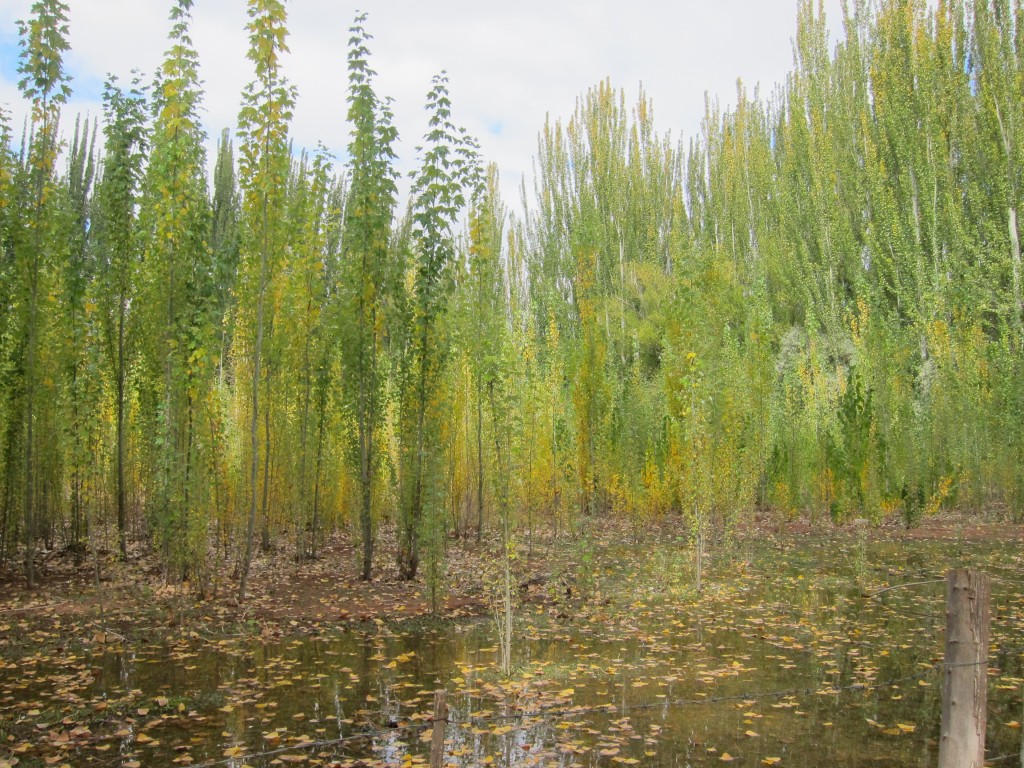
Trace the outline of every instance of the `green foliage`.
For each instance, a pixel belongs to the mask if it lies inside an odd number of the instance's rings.
[[[442,73],[433,79],[426,106],[429,116],[421,166],[415,173],[411,192],[411,237],[414,247],[413,280],[410,300],[410,332],[404,365],[401,438],[402,486],[399,567],[402,578],[413,579],[418,571],[420,529],[426,524],[431,546],[428,551],[432,575],[439,575],[440,545],[445,496],[442,442],[444,383],[443,377],[449,343],[442,322],[454,284],[456,257],[455,224],[466,203],[467,190],[479,189],[481,181],[476,141],[451,122],[446,76]]]
[[[54,166],[60,150],[58,131],[60,108],[71,92],[63,66],[63,55],[68,49],[67,5],[56,0],[41,0],[33,5],[31,20],[18,22],[21,50],[18,71],[23,76],[18,85],[23,95],[32,105],[32,132],[22,153],[25,162],[20,170],[20,204],[23,217],[11,230],[17,284],[12,292],[20,314],[16,357],[23,372],[19,387],[20,427],[10,426],[21,433],[23,484],[11,496],[20,495],[22,504],[26,578],[30,587],[34,584],[34,561],[37,533],[50,527],[54,505],[49,497],[37,492],[59,476],[58,449],[52,442],[59,431],[47,406],[37,411],[37,399],[51,407],[55,401],[52,376],[39,374],[55,361],[45,359],[47,333],[54,323],[43,305],[49,302],[60,275],[61,255],[66,251],[59,225],[60,209]],[[14,468],[13,453],[9,453],[8,467]],[[41,393],[51,397],[38,398]]]
[[[236,558],[244,592],[257,526],[267,551],[287,539],[299,561],[317,557],[324,538],[342,520],[359,521],[363,578],[371,578],[379,525],[397,525],[400,575],[413,580],[422,565],[434,602],[441,601],[447,537],[500,526],[506,557],[525,522],[531,547],[534,516],[582,536],[595,516],[626,516],[637,533],[653,516],[677,516],[691,528],[699,563],[757,505],[836,522],[899,516],[909,525],[945,509],[1019,516],[1024,493],[1024,402],[1021,395],[1024,295],[1019,218],[1024,120],[1021,10],[1008,0],[858,0],[847,5],[836,46],[815,0],[799,3],[792,72],[768,97],[737,82],[734,107],[708,96],[700,129],[685,145],[658,130],[647,94],[628,107],[623,93],[604,81],[581,96],[572,114],[542,126],[533,187],[522,214],[508,212],[498,194],[498,170],[483,165],[476,142],[453,122],[446,76],[435,77],[427,99],[428,126],[406,216],[398,220],[397,143],[390,101],[376,95],[364,14],[348,30],[348,155],[338,173],[328,152],[294,150],[288,135],[296,95],[283,73],[288,26],[283,0],[249,0],[247,28],[255,80],[245,88],[236,141],[222,133],[208,191],[198,61],[190,36],[192,0],[172,2],[168,49],[151,88],[107,82],[102,153],[94,126],[78,119],[65,138],[57,129],[69,93],[67,8],[56,0],[38,0],[21,32],[20,89],[33,110],[24,145],[16,152],[5,114],[0,113],[0,562],[25,554],[29,579],[39,541],[84,552],[116,511],[120,554],[128,555],[132,530],[156,546],[169,579],[190,579],[203,593],[214,569]]]
[[[369,68],[367,44],[370,38],[362,26],[366,15],[359,15],[350,31],[348,117],[353,129],[348,149],[350,176],[348,198],[345,211],[341,290],[338,297],[341,332],[342,397],[356,425],[350,450],[351,462],[358,474],[360,489],[360,525],[363,541],[362,578],[371,579],[374,538],[372,512],[375,478],[379,465],[378,425],[384,414],[383,402],[386,365],[384,346],[388,328],[388,315],[402,278],[389,243],[397,192],[393,145],[397,139],[388,102],[379,100],[372,87],[373,70]]]
[[[172,6],[170,44],[153,86],[152,106],[154,118],[138,227],[143,244],[143,267],[139,280],[143,369],[140,373],[140,428],[145,441],[141,459],[146,471],[148,521],[169,570],[182,575],[203,573],[206,554],[205,530],[209,499],[207,477],[199,458],[209,420],[203,412],[213,367],[208,364],[212,323],[209,310],[211,268],[208,244],[209,206],[206,188],[204,134],[198,118],[201,99],[197,57],[189,36],[190,0],[180,0]]]
[[[249,510],[239,594],[243,598],[251,560],[259,494],[263,499],[265,543],[269,526],[268,497],[270,491],[271,427],[272,416],[271,381],[281,348],[273,335],[277,312],[276,298],[286,255],[285,210],[288,172],[290,168],[288,129],[296,94],[281,73],[280,55],[288,50],[285,6],[281,0],[250,0],[248,5],[250,49],[247,56],[255,68],[255,80],[246,86],[239,118],[240,154],[240,177],[243,194],[242,291],[253,303],[240,307],[245,335],[243,344],[251,358],[249,473]],[[261,384],[266,388],[262,484],[260,489],[259,405]]]

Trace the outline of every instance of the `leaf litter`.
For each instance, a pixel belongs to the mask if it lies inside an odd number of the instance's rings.
[[[398,620],[393,612],[367,622],[306,622],[297,628],[265,615],[248,631],[199,619],[168,627],[142,619],[131,632],[75,602],[8,600],[0,617],[0,768],[36,765],[285,765],[416,765],[426,763],[433,689],[447,687],[452,714],[446,743],[448,765],[712,765],[876,765],[878,756],[904,766],[935,758],[941,688],[935,666],[942,653],[943,587],[938,585],[874,592],[939,574],[951,564],[983,568],[994,575],[989,744],[994,751],[1020,748],[1024,566],[1014,549],[991,537],[904,539],[836,530],[810,537],[744,535],[711,558],[709,587],[700,596],[692,590],[690,553],[685,544],[666,534],[634,547],[611,528],[595,539],[590,565],[541,557],[524,564],[560,586],[535,598],[523,589],[517,615],[515,674],[507,680],[498,675],[493,627],[487,619],[452,615],[442,620]],[[403,596],[391,585],[402,605],[415,604],[415,591]]]

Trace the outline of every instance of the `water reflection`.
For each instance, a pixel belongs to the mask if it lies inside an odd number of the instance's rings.
[[[71,708],[106,701],[117,715],[109,724],[121,759],[147,765],[219,761],[234,753],[251,766],[270,764],[256,754],[291,747],[285,754],[338,763],[402,765],[427,758],[419,727],[429,718],[433,689],[441,684],[451,691],[448,764],[459,766],[715,765],[723,761],[746,766],[923,766],[935,764],[941,677],[933,670],[942,653],[942,584],[864,597],[869,588],[940,574],[960,554],[950,542],[907,543],[810,540],[786,551],[750,542],[721,563],[708,594],[696,600],[682,581],[666,582],[662,574],[619,572],[616,604],[562,621],[546,614],[524,613],[515,645],[516,678],[502,682],[495,673],[494,633],[488,621],[438,627],[354,629],[327,636],[270,641],[200,638],[51,660],[24,658],[0,671],[3,702],[41,701]],[[991,755],[1019,754],[1022,711],[1021,570],[1013,555],[989,544],[964,548],[966,561],[1001,573],[993,589],[993,647],[988,742]],[[302,745],[368,735],[364,738],[310,749]],[[608,552],[609,563],[633,563],[625,553]],[[83,748],[82,765],[100,758]],[[734,574],[735,561],[744,562],[743,574]],[[612,712],[592,709],[612,703]]]

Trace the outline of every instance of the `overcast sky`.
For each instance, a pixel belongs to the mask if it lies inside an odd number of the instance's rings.
[[[417,146],[427,126],[423,105],[433,74],[448,70],[454,120],[479,138],[486,159],[498,162],[506,195],[516,195],[523,174],[531,184],[531,163],[546,116],[556,119],[570,117],[578,96],[606,77],[626,91],[633,104],[640,82],[652,100],[658,130],[687,139],[699,130],[706,90],[726,106],[734,102],[737,78],[768,93],[791,67],[797,0],[593,0],[520,0],[514,3],[460,0],[289,0],[290,53],[285,60],[285,72],[299,93],[292,130],[297,147],[313,148],[320,140],[341,158],[348,139],[345,112],[347,30],[358,8],[367,12],[377,95],[393,97],[402,172],[415,167]],[[76,111],[101,115],[102,84],[109,72],[126,81],[132,68],[143,70],[149,82],[167,47],[169,0],[69,0],[71,51],[65,65],[73,77],[74,96],[66,111],[65,128]],[[205,90],[204,111],[211,146],[223,127],[235,127],[242,88],[253,77],[246,53],[246,0],[195,0],[192,37],[199,54]],[[18,20],[30,17],[31,0],[0,0],[0,101],[12,112],[17,133],[26,112],[17,90]],[[840,0],[824,0],[832,36],[841,28]]]

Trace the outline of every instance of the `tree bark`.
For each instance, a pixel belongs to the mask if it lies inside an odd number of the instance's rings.
[[[250,473],[250,505],[246,536],[246,543],[238,596],[240,601],[245,599],[248,575],[251,562],[257,507],[257,488],[259,461],[258,428],[259,410],[259,390],[260,370],[263,336],[264,296],[268,263],[268,246],[266,232],[268,213],[268,202],[265,193],[263,199],[263,220],[264,230],[258,290],[256,325],[257,335],[254,353],[252,388],[252,408],[250,424],[250,448],[251,452]]]
[[[125,347],[125,299],[122,292],[119,296],[118,338],[117,401],[117,458],[116,479],[118,543],[121,561],[127,560],[126,504],[124,462],[125,457],[124,436],[124,414],[126,370],[124,357]]]

